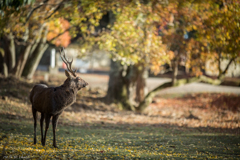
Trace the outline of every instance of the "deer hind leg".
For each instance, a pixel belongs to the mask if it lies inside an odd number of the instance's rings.
[[[46,137],[49,126],[51,115],[47,114],[45,114],[45,133],[43,141],[43,144],[41,145],[45,146],[46,141]]]
[[[35,145],[37,140],[36,139],[36,134],[37,120],[37,110],[33,108],[33,107],[32,105],[32,110],[34,121],[34,143]]]
[[[56,144],[56,134],[55,134],[58,120],[60,114],[56,115],[54,115],[52,120],[53,132],[53,146],[56,148],[58,148]]]
[[[41,131],[41,142],[43,146],[43,139],[44,141],[43,136],[43,128],[44,116],[45,116],[44,113],[41,113],[40,125]]]

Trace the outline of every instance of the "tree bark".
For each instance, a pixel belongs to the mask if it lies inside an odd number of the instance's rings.
[[[179,58],[177,56],[172,62],[173,73],[172,76],[172,84],[173,86],[176,82],[177,81],[178,69]]]
[[[107,93],[106,98],[107,103],[117,102],[120,108],[120,109],[124,109],[131,110],[132,107],[128,99],[128,93],[127,89],[128,83],[125,78],[124,72],[126,72],[127,71],[123,69],[125,68],[119,62],[111,60],[111,68],[109,76],[108,89]]]
[[[115,62],[111,60],[111,68],[109,76],[108,91],[107,90],[106,101],[109,103],[116,102],[118,103],[120,108],[122,109],[129,110],[135,110],[134,106],[138,105],[138,103],[144,99],[145,95],[146,80],[148,73],[147,75],[147,70],[145,69],[143,64],[140,64],[132,66],[124,66],[119,63],[121,62]]]
[[[139,102],[143,101],[147,91],[146,84],[146,80],[148,77],[148,71],[144,64],[140,64],[135,66],[135,71],[134,73],[136,77],[136,91],[135,89],[136,96],[135,100],[137,103],[141,103]]]
[[[30,50],[32,46],[32,44],[27,44],[27,46],[26,46],[21,50],[20,55],[17,62],[15,67],[13,73],[17,78],[20,78],[23,71],[25,65],[27,61],[30,51]]]
[[[6,64],[8,67],[8,72],[10,72],[10,74],[13,70],[16,64],[16,55],[15,48],[14,37],[12,33],[10,32],[8,35],[4,35],[5,49],[4,48],[5,52]]]
[[[22,76],[26,77],[28,79],[32,79],[33,76],[42,57],[44,52],[45,52],[49,45],[47,44],[45,44],[39,43],[38,47],[35,50],[30,58],[28,59],[27,64],[26,64],[22,73]]]
[[[2,61],[1,64],[2,64],[1,69],[2,74],[6,77],[8,77],[8,68],[6,62],[6,55],[3,49],[1,47],[0,49],[0,54],[1,58],[0,59]]]
[[[33,76],[42,57],[44,53],[48,47],[49,45],[46,43],[47,39],[48,28],[45,28],[43,31],[42,36],[41,34],[41,39],[36,45],[35,43],[36,47],[34,47],[34,50],[32,54],[29,58],[22,74],[22,76],[26,77],[28,79],[32,79]]]
[[[42,38],[43,34],[44,28],[46,28],[46,23],[42,24],[39,30],[38,35],[36,39],[34,44],[33,44],[29,54],[29,57],[31,57],[34,51],[35,51],[39,44]]]

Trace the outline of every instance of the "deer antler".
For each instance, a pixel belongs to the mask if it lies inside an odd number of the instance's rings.
[[[66,65],[69,72],[73,74],[72,75],[76,77],[76,73],[75,75],[76,71],[76,70],[73,71],[71,67],[72,67],[73,58],[71,61],[67,60],[66,55],[65,57],[66,54],[64,48],[62,48],[63,53],[64,52],[62,57],[62,55],[61,48],[60,50],[60,54],[61,58]]]

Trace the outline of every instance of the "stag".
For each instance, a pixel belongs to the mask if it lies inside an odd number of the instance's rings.
[[[30,99],[32,106],[32,112],[34,120],[34,143],[35,145],[37,141],[36,137],[37,117],[37,112],[41,113],[40,125],[41,129],[41,142],[44,147],[46,142],[46,137],[51,117],[52,117],[53,135],[53,145],[56,149],[57,148],[56,139],[56,129],[58,120],[64,109],[73,104],[76,100],[76,96],[78,91],[88,85],[88,83],[86,82],[78,76],[76,74],[76,70],[72,70],[72,66],[73,58],[70,62],[66,57],[66,53],[65,55],[64,47],[60,52],[61,58],[66,65],[68,70],[69,71],[65,70],[65,74],[67,78],[61,86],[55,87],[48,87],[47,85],[43,84],[39,84],[35,85],[30,93]],[[45,119],[45,133],[43,137],[43,125]]]

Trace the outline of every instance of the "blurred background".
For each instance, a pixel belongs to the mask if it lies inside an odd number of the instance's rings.
[[[59,49],[65,47],[66,54],[69,59],[73,59],[73,67],[83,79],[89,83],[89,87],[80,91],[77,102],[67,110],[66,114],[80,110],[83,112],[90,111],[94,114],[101,111],[111,123],[115,123],[128,120],[120,120],[122,111],[128,111],[128,117],[132,114],[138,118],[130,118],[131,123],[138,121],[142,123],[165,123],[201,127],[211,126],[235,129],[239,127],[240,88],[240,1],[230,0],[219,1],[215,0],[184,0],[180,1],[174,0],[125,0],[121,1],[91,0],[2,0],[0,4],[0,54],[0,68],[1,78],[0,89],[1,101],[7,104],[1,110],[1,114],[12,114],[17,111],[6,109],[8,103],[17,102],[27,105],[25,113],[29,112],[30,105],[28,95],[33,85],[37,83],[44,83],[50,86],[60,86],[66,78],[64,74],[66,67],[60,57]],[[86,115],[85,121],[95,121],[90,117]],[[116,110],[119,115],[113,118]],[[146,115],[144,122],[140,119]],[[102,121],[101,116],[96,121]]]
[[[121,0],[117,1],[105,0],[0,0],[0,159],[23,159],[27,158],[40,159],[177,159],[238,159],[240,154],[240,128],[240,4],[239,0]],[[64,72],[66,68],[60,56],[59,50],[64,47],[68,60],[73,59],[73,68],[77,70],[77,74],[90,85],[78,92],[76,102],[65,110],[61,116],[57,133],[59,149],[51,148],[52,134],[48,132],[47,146],[41,146],[39,126],[37,133],[38,143],[33,146],[33,120],[29,93],[34,85],[41,83],[54,87],[62,85],[66,78]]]

